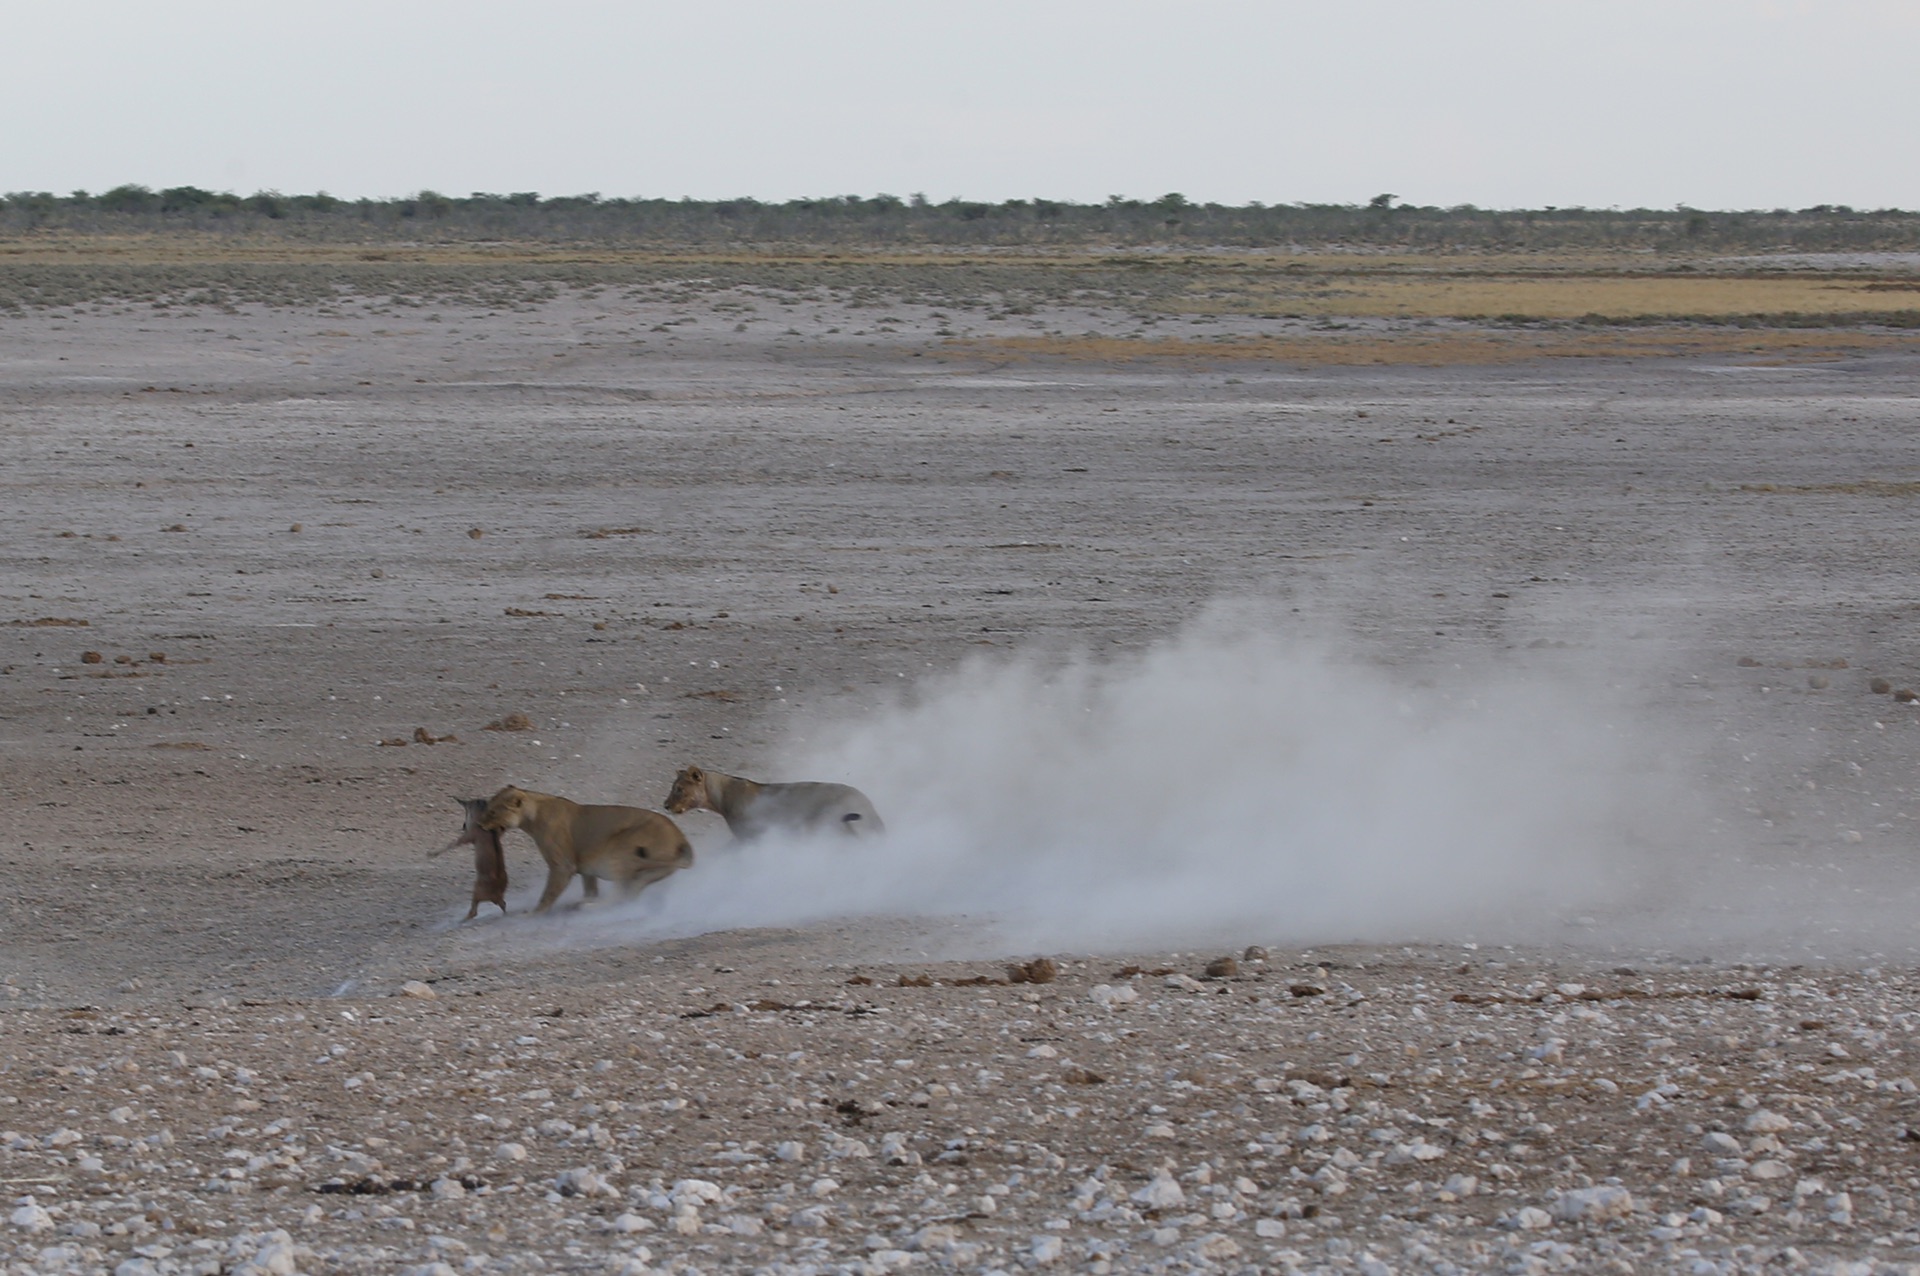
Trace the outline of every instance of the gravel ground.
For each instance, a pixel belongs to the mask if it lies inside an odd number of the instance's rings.
[[[405,316],[368,304],[221,313],[105,306],[1,317],[0,730],[9,772],[0,910],[0,1264],[7,1272],[663,1271],[1917,1271],[1912,779],[1920,733],[1910,554],[1920,362],[1904,351],[1788,367],[1719,359],[1308,370],[1186,361],[1006,363],[946,343],[947,313],[901,303],[885,313],[722,293],[655,302],[568,294],[529,310]],[[539,874],[525,839],[509,837],[513,915],[469,923],[451,798],[517,782],[581,798],[655,804],[686,761],[762,776],[809,764],[870,788],[888,818],[898,870],[805,847],[752,857],[710,816],[686,817],[700,863],[639,900],[525,916]],[[1205,636],[1224,600],[1307,628],[1322,654],[1273,674],[1270,646]],[[1006,321],[1074,332],[1124,328],[1126,315],[1063,311]],[[1559,869],[1563,840],[1620,880],[1592,890]],[[1547,718],[1498,709],[1502,689],[1549,684]],[[1447,717],[1486,700],[1487,731]],[[1061,703],[1099,725],[1060,728]]]

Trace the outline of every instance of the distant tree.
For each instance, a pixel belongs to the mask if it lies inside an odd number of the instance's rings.
[[[98,201],[100,207],[108,211],[126,213],[140,213],[150,211],[158,206],[158,200],[150,189],[143,185],[125,184],[103,192]]]
[[[1368,204],[1369,209],[1385,211],[1390,210],[1394,201],[1399,198],[1395,193],[1383,193],[1372,197]]]

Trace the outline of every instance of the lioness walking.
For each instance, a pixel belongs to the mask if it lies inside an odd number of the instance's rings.
[[[749,840],[775,830],[810,833],[835,829],[851,836],[877,836],[886,829],[871,801],[858,790],[845,784],[814,782],[763,783],[690,765],[677,774],[664,808],[675,815],[694,810],[709,810],[721,815],[736,839]]]
[[[629,896],[693,863],[693,849],[674,821],[654,811],[618,805],[583,805],[558,796],[506,786],[490,799],[480,824],[496,831],[518,828],[530,834],[548,867],[548,879],[533,912],[547,912],[576,874],[581,875],[586,898],[596,898],[599,879],[621,884]]]

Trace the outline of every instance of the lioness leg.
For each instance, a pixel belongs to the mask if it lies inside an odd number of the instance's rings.
[[[574,870],[549,862],[548,877],[540,898],[532,911],[537,914],[547,912],[563,892],[570,881],[575,874]]]
[[[598,881],[594,876],[583,875],[582,878],[584,898],[588,900],[598,899]]]

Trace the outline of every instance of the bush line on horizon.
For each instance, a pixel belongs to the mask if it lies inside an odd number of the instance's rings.
[[[1760,251],[1920,251],[1920,211],[1823,204],[1795,210],[1603,209],[1560,207],[1509,210],[1404,204],[1387,195],[1358,204],[1225,204],[1194,202],[1175,192],[1148,201],[1114,195],[1100,204],[1035,198],[994,202],[852,195],[794,200],[605,198],[596,193],[546,198],[535,192],[451,196],[428,190],[390,199],[339,199],[324,192],[290,195],[265,190],[246,196],[186,185],[163,189],[127,183],[101,193],[15,192],[0,198],[0,233],[46,230],[92,233],[183,229],[355,240],[402,231],[421,238],[705,244],[778,243],[987,246],[1104,244],[1245,247],[1341,245],[1419,249],[1554,249]]]

